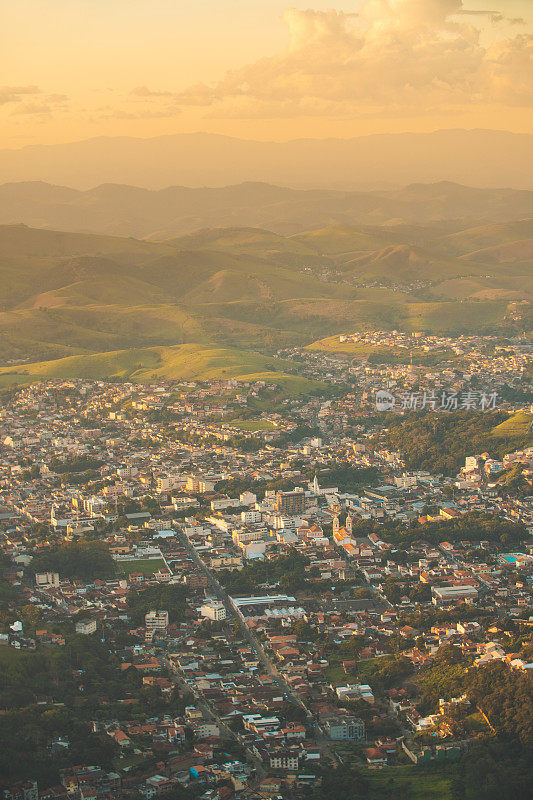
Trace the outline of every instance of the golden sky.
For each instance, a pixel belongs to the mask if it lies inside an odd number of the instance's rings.
[[[29,144],[64,142],[105,135],[154,136],[169,133],[205,131],[249,138],[284,140],[297,137],[355,136],[371,133],[433,130],[437,128],[480,127],[526,132],[533,131],[533,0],[393,0],[347,0],[343,3],[289,0],[25,0],[15,0],[4,8],[0,38],[3,73],[0,88],[0,147],[16,148]]]

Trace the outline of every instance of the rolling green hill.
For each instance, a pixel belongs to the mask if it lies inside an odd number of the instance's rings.
[[[285,369],[293,370],[293,363],[266,356],[251,351],[203,346],[195,344],[184,344],[172,347],[159,347],[122,350],[70,357],[2,368],[0,372],[0,387],[28,383],[37,380],[77,378],[126,380],[134,382],[147,382],[160,379],[184,378],[195,379],[235,378],[243,380],[262,380],[282,385],[291,393],[307,393],[321,384],[286,372]]]
[[[463,255],[483,249],[533,238],[533,219],[517,219],[519,220],[472,227],[450,234],[442,239],[441,242],[448,252],[452,254]]]
[[[286,368],[277,361],[271,368],[264,364],[279,347],[308,344],[342,332],[360,329],[396,329],[447,332],[530,329],[531,304],[516,301],[533,300],[533,277],[527,257],[529,243],[527,221],[450,232],[443,224],[358,227],[343,225],[286,237],[263,229],[235,228],[205,230],[164,242],[30,229],[23,225],[0,226],[0,359],[5,383],[56,374],[80,374],[78,367],[94,377],[157,376],[213,375],[223,368],[235,374],[282,372]],[[521,258],[508,264],[502,249],[509,248]],[[143,353],[139,367],[132,370],[127,353],[134,359]]]
[[[310,259],[316,259],[318,251],[312,244],[308,245],[297,237],[286,237],[258,228],[213,228],[203,229],[176,239],[167,240],[167,244],[185,250],[205,249],[246,255],[261,259],[267,259],[272,263],[278,262],[283,265],[287,265],[288,258],[295,263],[303,263]]]
[[[496,438],[529,437],[533,442],[533,433],[532,429],[533,421],[533,414],[529,414],[525,412],[518,412],[494,428],[491,435]]]

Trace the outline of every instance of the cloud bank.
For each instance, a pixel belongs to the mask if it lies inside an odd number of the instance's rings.
[[[253,117],[301,115],[356,115],[427,112],[433,109],[444,111],[475,105],[530,106],[533,99],[533,35],[522,32],[487,46],[483,44],[479,25],[472,24],[475,19],[493,27],[504,21],[520,24],[522,20],[506,20],[500,11],[470,12],[461,0],[365,0],[358,14],[332,9],[326,11],[289,9],[282,15],[290,36],[287,50],[275,56],[264,58],[228,73],[214,85],[197,84],[174,96],[178,105],[206,107],[211,115]]]

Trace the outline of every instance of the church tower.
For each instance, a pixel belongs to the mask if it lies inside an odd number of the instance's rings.
[[[333,534],[334,536],[338,534],[339,532],[339,517],[335,516],[333,520]]]
[[[345,527],[348,534],[350,537],[352,534],[352,518],[350,514],[348,514],[346,520]]]

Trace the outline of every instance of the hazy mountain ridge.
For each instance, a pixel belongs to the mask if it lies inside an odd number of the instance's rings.
[[[297,187],[315,187],[364,190],[398,186],[415,181],[427,183],[443,180],[482,186],[510,186],[514,188],[533,189],[533,136],[502,131],[453,129],[422,133],[382,134],[362,136],[349,139],[300,139],[283,142],[263,142],[205,133],[168,135],[145,139],[128,137],[101,137],[63,144],[28,146],[18,150],[0,150],[0,181],[38,180],[85,189],[100,183],[116,183],[158,188],[174,184],[193,186],[221,186],[248,181],[264,181]]]
[[[327,190],[298,190],[261,183],[246,183],[218,188],[191,188],[177,186],[155,191],[132,186],[106,184],[86,191],[31,182],[0,185],[0,224],[26,224],[33,227],[122,236],[144,237],[153,240],[171,239],[206,228],[225,227],[244,227],[261,228],[284,236],[329,226],[425,224],[458,221],[457,227],[471,227],[474,223],[507,221],[533,217],[533,191],[505,189],[479,189],[447,182],[431,184],[414,184],[389,192],[351,192]]]

